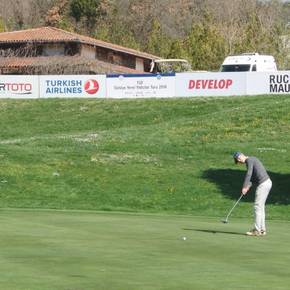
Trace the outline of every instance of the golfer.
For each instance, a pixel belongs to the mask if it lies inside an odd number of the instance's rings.
[[[249,157],[240,152],[235,152],[233,157],[236,163],[246,164],[247,170],[244,181],[241,194],[245,196],[254,182],[257,186],[255,196],[254,211],[255,219],[254,228],[250,231],[246,233],[246,235],[253,236],[266,236],[265,213],[265,205],[267,198],[272,186],[272,182],[268,174],[260,160],[258,158],[251,156]]]

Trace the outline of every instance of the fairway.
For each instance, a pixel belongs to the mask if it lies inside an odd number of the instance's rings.
[[[185,216],[92,212],[78,211],[28,210],[1,210],[0,217],[1,252],[0,257],[0,281],[1,289],[10,290],[114,290],[149,290],[228,289],[289,289],[290,279],[289,274],[290,254],[289,243],[290,237],[289,222],[271,221],[268,227],[269,234],[265,237],[245,237],[244,232],[249,229],[251,221],[244,219],[231,219],[229,225],[222,224],[219,219]]]

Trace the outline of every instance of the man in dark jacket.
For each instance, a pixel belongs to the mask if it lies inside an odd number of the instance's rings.
[[[235,163],[239,163],[246,164],[247,171],[242,188],[241,193],[242,195],[246,195],[253,183],[257,185],[255,196],[254,210],[255,218],[254,229],[246,233],[246,234],[250,236],[262,236],[266,235],[265,214],[265,205],[267,198],[272,186],[272,182],[266,170],[261,162],[258,158],[254,157],[249,157],[240,152],[235,152],[233,156]]]

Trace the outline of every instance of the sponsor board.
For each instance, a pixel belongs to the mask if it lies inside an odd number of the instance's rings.
[[[1,75],[0,78],[0,98],[20,98],[18,99],[24,98],[22,99],[29,98],[38,98],[39,88],[38,76],[15,76]]]
[[[155,74],[109,75],[45,75],[47,76],[4,75],[0,76],[0,98],[90,98],[158,98],[212,96],[248,95],[271,94],[290,94],[290,71],[278,71],[276,72],[244,72],[224,73],[218,72],[214,73],[206,72],[201,72],[170,74],[154,75]]]
[[[201,72],[194,72],[192,73],[180,73],[176,74],[176,97],[206,96],[221,96],[242,95],[246,95],[246,73],[223,73],[219,72],[215,73]]]
[[[279,72],[255,73],[250,73],[248,74],[247,85],[247,94],[251,95],[264,94],[289,94],[290,92],[290,71],[277,71]]]
[[[52,76],[48,75],[46,76],[40,76],[40,97],[43,98],[106,98],[106,75],[72,75]]]
[[[159,75],[145,74],[137,75],[131,74],[133,75],[107,75],[107,98],[150,98],[155,97],[160,98],[167,97],[174,97],[175,93],[175,74],[165,74]]]
[[[278,73],[280,74],[275,73],[269,74],[269,93],[272,94],[285,94],[283,93],[289,94],[290,92],[290,72],[287,72],[283,73]]]

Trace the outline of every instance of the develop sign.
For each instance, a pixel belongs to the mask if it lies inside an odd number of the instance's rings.
[[[242,95],[246,94],[246,73],[220,73],[195,72],[193,73],[180,73],[176,74],[176,91],[175,95],[178,97],[203,96],[223,96],[238,95]]]

